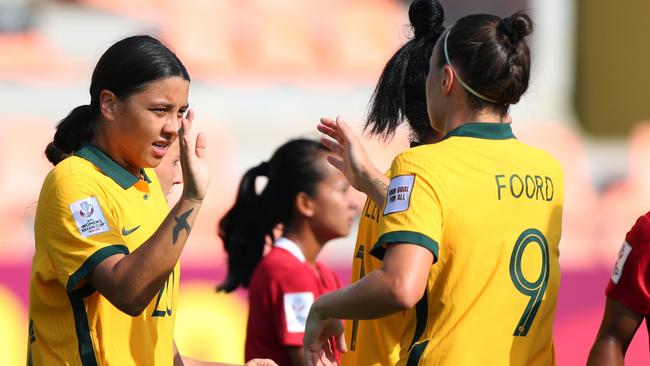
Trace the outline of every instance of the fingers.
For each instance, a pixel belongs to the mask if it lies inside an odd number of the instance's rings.
[[[337,348],[340,352],[345,353],[348,351],[346,342],[344,334],[340,334],[342,335],[336,336],[336,342]]]
[[[310,351],[306,348],[304,348],[304,358],[306,366],[314,366],[318,361],[317,353],[315,352]]]
[[[336,127],[338,131],[342,134],[342,139],[352,142],[354,142],[358,140],[358,138],[350,127],[343,119],[341,116],[337,116],[336,121]]]
[[[339,131],[336,127],[337,126],[332,127],[328,125],[325,125],[321,123],[321,124],[317,125],[317,130],[322,133],[337,141],[341,144],[343,143],[343,137]]]
[[[343,161],[340,159],[335,158],[337,157],[331,156],[327,156],[327,161],[337,169],[342,172],[343,172],[344,166]]]
[[[338,143],[323,136],[320,140],[321,144],[323,145],[334,153],[338,155],[338,156],[342,156],[343,151],[343,147]]]

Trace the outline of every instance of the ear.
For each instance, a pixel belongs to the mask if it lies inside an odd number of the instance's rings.
[[[112,121],[116,119],[115,113],[119,100],[116,95],[112,92],[105,89],[100,92],[99,101],[100,112],[108,121]]]
[[[442,67],[441,71],[441,96],[447,96],[451,93],[452,86],[455,80],[455,74],[451,66],[447,64]]]
[[[303,192],[299,192],[295,198],[295,205],[297,212],[306,217],[310,218],[314,216],[315,210],[315,206],[313,201],[310,196]]]

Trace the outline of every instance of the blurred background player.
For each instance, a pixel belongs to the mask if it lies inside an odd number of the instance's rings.
[[[416,0],[409,7],[409,17],[413,38],[403,45],[388,61],[377,83],[371,102],[370,110],[365,127],[371,134],[386,140],[391,139],[400,125],[406,121],[410,130],[411,147],[438,141],[441,136],[440,132],[433,130],[427,116],[425,84],[429,69],[429,60],[437,39],[443,32],[444,10],[437,0]],[[349,321],[345,323],[345,335],[349,351],[344,353],[341,360],[343,365],[395,365],[400,354],[399,341],[404,325],[404,313],[397,313],[378,319]],[[383,204],[389,179],[387,176],[383,181],[369,188],[369,194],[364,205],[360,219],[354,253],[351,283],[356,282],[366,274],[382,267],[381,261],[369,254],[369,250],[378,239],[377,232],[380,213],[379,209]]]
[[[155,169],[155,171],[161,186],[163,193],[167,198],[168,202],[172,205],[175,203],[173,199],[174,197],[174,188],[175,186],[183,183],[182,176],[182,171],[180,161],[180,151],[178,142],[175,142],[170,145],[166,154],[161,160],[160,164]]]
[[[607,297],[603,319],[596,339],[591,351],[588,362],[588,366],[623,365],[626,352],[635,334],[642,323],[650,315],[650,212],[639,218],[627,235],[621,248],[606,291]]]
[[[391,168],[391,180],[379,224],[379,239],[369,253],[383,260],[384,267],[372,272],[353,285],[323,296],[312,305],[305,332],[306,359],[312,364],[327,364],[328,336],[338,336],[337,344],[342,345],[340,319],[373,319],[407,309],[398,365],[433,364],[474,365],[488,361],[496,364],[555,365],[552,331],[559,281],[558,248],[562,216],[563,178],[559,163],[547,153],[516,141],[507,117],[509,106],[517,103],[527,88],[530,72],[530,54],[525,38],[532,30],[532,22],[526,14],[519,13],[504,19],[490,15],[474,15],[461,18],[438,41],[432,53],[426,88],[429,120],[435,129],[446,132],[444,141],[407,150],[395,159]],[[338,139],[327,144],[344,159],[332,159],[355,187],[368,185],[377,174],[367,169],[371,164],[344,122],[338,118],[336,122],[322,121],[321,130]]]
[[[77,107],[58,124],[54,139],[46,150],[49,159],[55,166],[46,178],[40,194],[35,223],[36,248],[33,259],[30,286],[28,363],[36,365],[65,364],[141,365],[145,364],[168,365],[183,363],[173,341],[179,274],[179,258],[204,197],[209,181],[209,171],[204,160],[206,145],[201,133],[194,142],[189,135],[194,113],[188,109],[189,74],[175,54],[153,37],[133,36],[115,43],[102,55],[93,73],[90,89],[90,104]],[[152,169],[160,163],[168,147],[180,135],[185,187],[180,200],[170,211]]]
[[[249,315],[246,339],[246,359],[261,357],[272,359],[281,365],[304,366],[302,342],[306,317],[313,301],[324,293],[338,289],[340,285],[335,273],[316,259],[323,246],[331,240],[348,235],[357,209],[349,184],[341,173],[327,162],[328,150],[316,141],[300,139],[290,141],[280,147],[269,160],[247,171],[242,179],[235,204],[220,222],[220,232],[228,257],[228,276],[219,289],[230,292],[241,286],[249,288]],[[269,253],[263,257],[266,239],[275,237],[278,224],[283,224],[283,234],[274,243]],[[256,181],[257,177],[267,177],[267,182],[260,194],[256,193]]]

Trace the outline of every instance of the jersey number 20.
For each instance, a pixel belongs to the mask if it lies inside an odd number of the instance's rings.
[[[516,242],[511,256],[510,265],[510,275],[513,282],[518,291],[530,298],[530,299],[517,325],[513,334],[515,336],[526,336],[532,324],[540,306],[546,289],[549,277],[549,250],[546,238],[538,229],[526,229],[519,237]],[[542,258],[541,270],[537,279],[533,282],[528,281],[524,276],[522,268],[522,260],[523,254],[527,246],[532,243],[537,244],[541,250]]]

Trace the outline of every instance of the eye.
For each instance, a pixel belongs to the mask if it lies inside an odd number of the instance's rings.
[[[150,110],[157,114],[163,114],[167,113],[168,110],[165,108],[154,108]]]

